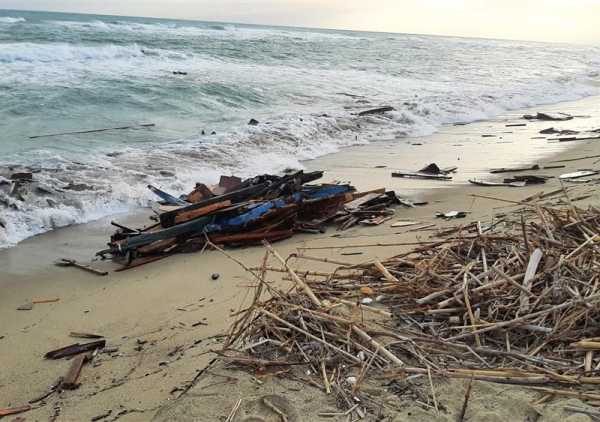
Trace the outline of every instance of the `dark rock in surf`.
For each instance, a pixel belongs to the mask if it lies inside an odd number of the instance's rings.
[[[259,125],[259,121],[253,118],[248,122],[248,125],[252,126],[256,126]]]

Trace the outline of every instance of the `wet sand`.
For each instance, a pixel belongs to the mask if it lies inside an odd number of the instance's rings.
[[[204,421],[223,420],[239,398],[247,399],[246,407],[266,393],[286,396],[302,421],[318,420],[316,413],[334,407],[334,399],[295,381],[268,379],[259,384],[245,373],[226,371],[218,365],[180,400],[172,400],[181,393],[175,389],[185,385],[215,356],[209,351],[217,348],[231,320],[229,316],[243,304],[251,280],[243,270],[217,251],[175,256],[135,269],[100,278],[71,268],[55,268],[51,262],[59,256],[87,260],[102,248],[112,230],[107,219],[90,224],[67,228],[32,238],[9,250],[0,251],[0,355],[3,359],[0,374],[0,407],[19,406],[40,395],[69,368],[70,361],[44,361],[46,351],[79,341],[68,336],[70,331],[96,332],[107,337],[109,348],[119,348],[113,353],[101,353],[93,365],[84,367],[80,389],[49,398],[47,404],[25,414],[26,420],[47,420],[58,405],[61,421],[85,421],[111,410],[109,420],[124,411],[118,420],[131,421],[163,420]],[[411,209],[397,208],[395,219],[407,219],[443,226],[489,219],[507,206],[502,202],[473,198],[474,193],[516,201],[539,192],[558,188],[556,178],[545,185],[520,188],[483,188],[467,184],[468,178],[491,178],[488,168],[516,166],[527,163],[550,163],[554,161],[600,154],[599,141],[552,143],[545,139],[533,139],[544,128],[587,129],[600,128],[600,97],[580,101],[516,112],[491,121],[447,127],[435,135],[356,147],[306,163],[308,169],[326,169],[326,180],[347,180],[362,190],[385,186],[401,195],[428,201],[426,206]],[[344,247],[311,251],[311,254],[348,262],[361,262],[389,256],[409,248],[405,246],[372,247],[363,245],[427,241],[428,232],[410,232],[411,227],[393,229],[388,223],[372,228],[357,227],[341,233],[332,228],[322,235],[300,235],[275,245],[282,256],[295,252],[298,247]],[[561,409],[565,401],[553,401],[543,409],[530,403],[540,396],[515,387],[478,383],[470,420],[523,420],[538,411],[543,415],[537,421],[570,420],[591,420],[586,416],[568,417]],[[415,405],[389,397],[391,420],[454,420],[463,390],[453,383],[439,382],[438,400],[449,410],[439,415]],[[460,168],[451,183],[390,178],[391,170],[415,170],[431,162]],[[536,111],[560,111],[594,118],[578,118],[568,122],[525,122],[520,115]],[[532,173],[553,176],[583,168],[600,168],[598,158],[561,163],[568,167]],[[265,252],[260,248],[230,250],[231,255],[250,266],[258,265]],[[436,211],[470,211],[466,220],[443,222],[434,217]],[[31,300],[60,298],[56,303],[38,304],[30,311],[16,311],[17,307]],[[331,270],[331,265],[306,261],[292,261],[300,269]],[[588,192],[593,196],[585,201],[598,202],[598,192],[594,184],[576,188],[582,194]],[[141,215],[111,217],[122,222],[138,221],[145,216]],[[115,269],[111,262],[95,263],[99,268]],[[263,412],[263,421],[279,420]],[[363,252],[354,256],[340,255],[347,251]],[[210,279],[213,272],[221,274],[217,281]],[[527,126],[507,127],[524,122]]]

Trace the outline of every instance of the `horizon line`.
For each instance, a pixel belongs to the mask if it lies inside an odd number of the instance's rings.
[[[95,16],[130,18],[155,19],[160,20],[170,20],[188,22],[215,23],[222,23],[236,25],[241,25],[296,29],[309,30],[334,31],[339,31],[363,33],[419,36],[440,37],[476,40],[501,41],[526,42],[531,43],[552,44],[598,46],[597,44],[582,42],[549,41],[533,40],[514,38],[480,37],[472,36],[426,33],[395,32],[376,30],[367,30],[343,28],[315,27],[309,26],[281,25],[260,23],[238,22],[232,22],[194,18],[179,18],[118,14],[109,14],[85,12],[59,11],[46,10],[40,9],[36,10],[28,9],[4,9],[0,8],[0,11],[40,13],[58,13],[78,15]]]

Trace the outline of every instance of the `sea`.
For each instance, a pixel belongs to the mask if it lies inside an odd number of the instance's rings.
[[[593,46],[387,33],[360,32],[128,17],[0,10],[0,247],[11,247],[23,239],[49,230],[147,206],[153,198],[146,185],[152,184],[176,195],[191,190],[196,182],[214,183],[222,173],[244,177],[302,167],[302,162],[354,145],[385,141],[406,142],[407,137],[431,134],[447,124],[492,118],[508,110],[581,98],[600,94],[600,47]],[[359,116],[360,111],[389,104],[395,111],[379,115]],[[34,181],[14,184],[8,180],[14,172],[32,172]],[[131,126],[127,129],[59,135],[54,134]],[[260,123],[249,126],[250,118]]]

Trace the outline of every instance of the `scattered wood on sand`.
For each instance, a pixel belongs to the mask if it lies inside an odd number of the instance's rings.
[[[254,298],[231,327],[220,357],[232,365],[245,368],[254,373],[276,372],[338,395],[340,411],[354,415],[376,414],[381,406],[362,388],[371,380],[399,380],[409,386],[414,377],[437,378],[449,378],[518,385],[546,394],[571,396],[584,400],[600,400],[596,388],[600,381],[595,368],[600,367],[600,330],[595,322],[600,316],[600,293],[597,288],[600,221],[600,212],[597,208],[555,207],[519,201],[525,207],[503,217],[503,222],[483,231],[481,221],[436,234],[437,242],[400,253],[385,260],[340,267],[329,273],[297,272],[267,244],[269,253],[261,268],[246,269],[256,283]],[[295,288],[290,289],[264,280],[271,271],[286,273]],[[470,394],[469,386],[459,417],[464,418]],[[269,267],[269,255],[275,258],[282,268]],[[435,404],[435,390],[431,394]]]

